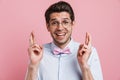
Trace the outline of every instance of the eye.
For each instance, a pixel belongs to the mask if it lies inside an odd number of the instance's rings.
[[[52,23],[51,21],[51,25],[54,25],[52,26],[57,25],[58,25],[58,22],[57,21],[53,21]]]
[[[67,21],[63,21],[64,26],[65,25],[69,24],[69,22]]]

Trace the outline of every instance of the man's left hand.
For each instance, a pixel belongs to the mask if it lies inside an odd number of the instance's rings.
[[[91,37],[89,33],[86,33],[85,42],[85,43],[80,45],[79,48],[77,56],[78,61],[80,65],[82,65],[87,66],[87,62],[91,54],[92,50],[91,47],[92,49],[91,41]]]

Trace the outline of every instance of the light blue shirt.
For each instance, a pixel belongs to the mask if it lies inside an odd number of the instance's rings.
[[[43,52],[43,57],[40,63],[38,73],[38,80],[82,80],[82,73],[79,65],[77,59],[77,52],[80,44],[71,40],[69,44],[65,47],[69,47],[71,52],[70,54],[65,54],[55,55],[53,54],[53,50],[56,46],[57,47],[54,43],[49,43],[44,45]],[[88,61],[88,63],[90,67],[91,72],[94,78],[94,80],[103,80],[101,68],[99,59],[97,53],[96,49],[92,47],[92,52]]]

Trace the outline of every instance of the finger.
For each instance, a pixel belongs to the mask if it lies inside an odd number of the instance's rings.
[[[33,32],[31,32],[29,41],[30,45],[30,46],[34,44],[35,42],[35,37]]]
[[[92,45],[91,40],[91,36],[92,35],[88,34],[88,46],[90,49]]]
[[[40,53],[41,49],[39,47],[35,47],[35,46],[31,47],[28,48],[29,55],[33,54],[33,53],[37,54],[36,53],[38,54],[38,53]],[[32,52],[34,52],[32,53]]]
[[[79,54],[82,56],[85,52],[86,54],[87,49],[83,49],[85,48],[81,49]]]
[[[40,45],[36,44],[35,43],[32,47],[33,51],[36,52],[38,51],[40,54],[42,50],[43,49]]]
[[[85,44],[80,44],[78,51],[77,57],[78,56],[83,54],[79,54],[82,52],[80,52],[84,45]]]
[[[35,43],[30,47],[34,48],[35,47],[39,48],[39,45]]]
[[[79,48],[78,55],[82,55],[83,51],[87,49],[87,48],[84,47],[84,44],[81,44]],[[87,47],[87,46],[86,45],[86,47]]]
[[[42,51],[43,47],[39,45],[39,47]]]
[[[87,46],[88,44],[88,33],[86,31],[85,43]]]
[[[89,46],[90,48],[91,46],[91,36],[87,31],[86,33],[85,44]]]
[[[82,48],[87,49],[88,49],[88,45],[84,44]]]
[[[35,46],[31,46],[33,47],[29,47],[29,51],[32,52],[36,49],[36,50],[40,50],[40,48]]]
[[[85,44],[80,44],[79,49],[79,50],[82,49],[82,48],[84,45]]]
[[[39,47],[41,50],[41,52],[39,53],[43,54],[43,47],[39,45]]]

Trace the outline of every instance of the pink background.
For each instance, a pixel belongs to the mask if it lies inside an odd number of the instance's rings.
[[[29,44],[28,39],[29,41],[29,36],[31,31],[34,30],[37,40],[38,44],[43,44],[51,41],[52,40],[50,37],[49,33],[47,31],[45,24],[44,13],[45,11],[51,3],[58,1],[56,0],[51,0],[47,1],[43,0],[0,0],[0,80],[24,80],[29,58],[28,57],[27,49]],[[71,3],[71,4],[75,12],[76,18],[76,24],[74,28],[73,37],[75,40],[83,43],[84,41],[85,36],[85,32],[87,32],[91,33],[93,46],[97,48],[101,62],[103,72],[104,80],[120,80],[120,28],[120,0],[65,0]]]

